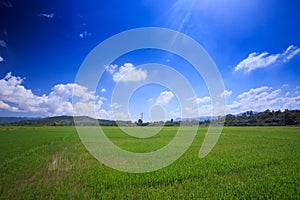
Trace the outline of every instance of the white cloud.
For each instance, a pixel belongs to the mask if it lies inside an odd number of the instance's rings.
[[[77,84],[72,83],[66,84],[59,84],[54,86],[48,96],[44,94],[45,95],[38,96],[32,93],[31,89],[26,89],[22,84],[24,79],[19,77],[13,76],[9,72],[4,78],[0,80],[0,108],[6,110],[16,112],[29,112],[42,113],[45,115],[53,116],[54,115],[84,115],[93,116],[95,112],[99,111],[105,99],[101,97],[95,95],[93,91],[90,91],[86,88]],[[78,100],[73,106],[71,102],[73,96]]]
[[[207,96],[200,98],[194,98],[194,102],[198,103],[196,104],[201,104],[206,103],[211,101],[211,97]]]
[[[137,69],[132,63],[126,63],[123,65],[118,69],[117,70],[117,65],[112,65],[106,66],[106,71],[108,71],[113,77],[113,81],[116,82],[133,82],[142,81],[146,79],[147,77],[147,73],[146,71],[141,69]]]
[[[105,70],[111,74],[112,76],[116,71],[118,66],[116,65],[111,64],[111,65],[106,66],[105,69]]]
[[[299,93],[300,87],[296,87],[293,91],[297,92],[290,92],[282,91],[282,87],[279,89],[274,89],[268,86],[262,86],[257,88],[253,88],[236,96],[235,100],[233,102],[226,105],[226,113],[231,114],[236,114],[251,110],[259,112],[263,111],[267,109],[274,110],[281,110],[288,109],[292,110],[296,109],[300,109],[300,98]],[[211,116],[213,112],[213,105],[211,104],[210,97],[201,97],[203,98],[189,99],[195,102],[199,103],[198,110],[194,108],[188,107],[184,108],[185,113],[190,117],[197,117],[198,112],[200,116]],[[227,91],[225,95],[232,95],[231,91]]]
[[[187,99],[187,101],[191,101],[190,105],[186,107],[182,108],[184,112],[181,114],[185,115],[180,117],[184,118],[196,118],[200,116],[206,116],[211,115],[212,109],[211,101],[211,97],[209,96],[206,96],[202,97],[192,97]],[[196,103],[198,105],[193,105]]]
[[[0,56],[0,62],[4,61],[3,57]]]
[[[280,110],[289,109],[300,109],[300,96],[293,96],[288,92],[284,93],[281,89],[274,89],[267,86],[263,86],[258,88],[253,88],[248,91],[241,94],[237,96],[238,100],[228,105],[227,106],[227,113],[231,113],[235,114],[251,110],[261,112],[267,109],[274,110],[282,109]]]
[[[50,116],[57,115],[87,115],[93,117],[108,119],[120,119],[127,120],[131,117],[129,113],[122,112],[121,105],[117,104],[112,104],[108,110],[102,108],[104,102],[106,98],[97,96],[94,91],[90,91],[86,88],[77,84],[72,83],[64,84],[58,84],[53,87],[48,95],[35,95],[31,90],[26,88],[22,85],[24,78],[13,76],[10,72],[2,79],[0,79],[0,109],[12,112],[28,112],[41,114]],[[236,96],[234,101],[226,106],[227,113],[235,114],[250,110],[257,111],[263,111],[267,109],[274,110],[281,110],[288,109],[292,110],[296,109],[300,109],[300,87],[297,87],[288,91],[281,87],[278,89],[267,86],[262,86],[257,88],[253,88]],[[212,114],[212,107],[210,97],[204,97],[200,98],[194,98],[189,100],[199,103],[197,107],[192,107],[192,104],[183,109],[186,117],[207,116]],[[171,101],[174,95],[171,91],[163,91],[155,101],[157,104],[166,105]],[[73,106],[72,101],[72,95],[78,99],[78,100]],[[173,112],[172,118],[174,118],[177,112]],[[231,94],[231,91],[228,91],[223,94]],[[149,102],[154,101],[153,99],[149,99]]]
[[[293,58],[295,56],[300,53],[300,48],[297,47],[293,45],[290,45],[282,55],[283,62],[287,62]]]
[[[251,89],[247,92],[243,92],[242,94],[238,95],[238,98],[242,99],[245,98],[256,95],[257,94],[270,89],[272,88],[265,86],[261,86],[263,87]]]
[[[112,118],[110,119],[117,120],[130,121],[131,119],[131,115],[130,113],[120,112],[115,112],[114,110]]]
[[[4,40],[0,40],[0,46],[2,47],[6,47],[7,45],[5,41]]]
[[[114,110],[117,109],[123,106],[118,103],[113,103],[109,106]]]
[[[260,54],[259,54],[255,52],[250,54],[249,55],[249,56],[238,64],[235,68],[234,70],[236,71],[244,69],[247,72],[249,72],[255,69],[260,68],[266,67],[270,65],[275,63],[278,58],[279,58],[280,54],[271,55],[270,56],[268,52],[264,52]]]
[[[18,108],[17,108],[13,106],[11,106],[7,104],[0,100],[0,109],[2,109],[14,112],[18,111]]]
[[[180,112],[176,110],[174,111],[172,111],[168,112],[167,119],[175,119],[181,115],[181,112]]]
[[[225,90],[219,95],[222,97],[228,97],[232,95],[232,91]]]
[[[203,116],[211,116],[213,112],[213,108],[212,104],[200,104],[197,108],[193,107],[187,107],[183,108],[183,116],[180,117],[184,118],[197,118]]]
[[[54,17],[56,15],[53,13],[40,13],[38,14],[37,15],[37,16],[42,17],[44,17],[50,19]]]
[[[258,53],[254,52],[248,55],[248,57],[240,62],[234,69],[234,71],[245,70],[246,72],[250,72],[256,69],[260,68],[264,68],[269,66],[278,62],[283,62],[285,63],[292,59],[295,56],[300,53],[300,48],[297,47],[293,45],[290,45],[283,53],[273,54],[269,54],[268,52]]]
[[[199,115],[202,116],[212,116],[213,110],[213,105],[211,104],[207,104],[205,105],[201,105],[199,108]]]
[[[105,87],[104,89],[103,87],[101,90],[102,93],[105,93],[106,91]]]
[[[156,99],[156,103],[162,105],[167,105],[171,100],[174,96],[174,94],[170,91],[164,91],[162,92],[161,92],[160,96]]]
[[[96,118],[103,119],[112,119],[113,112],[110,110],[100,109],[96,114]]]
[[[131,120],[131,115],[130,113],[118,112],[114,110],[115,111],[111,110],[102,109],[98,110],[95,114],[97,115],[95,117],[99,119],[117,120],[122,120],[127,121]]]
[[[10,72],[4,77],[5,78],[0,80],[0,99],[8,105],[8,103],[14,104],[19,108],[17,109],[23,111],[21,110],[35,111],[36,103],[42,99],[44,97],[38,98],[36,100],[38,101],[32,101],[36,99],[35,98],[35,97],[31,91],[24,88],[25,87],[20,84],[23,82],[23,79],[19,77],[12,76]],[[11,111],[11,107],[7,109]]]
[[[2,101],[0,99],[0,108],[2,109],[9,110],[10,108],[10,106]]]

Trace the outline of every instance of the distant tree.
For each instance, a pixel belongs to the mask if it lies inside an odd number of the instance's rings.
[[[142,126],[143,122],[143,120],[142,119],[138,119],[138,125]]]
[[[247,113],[246,112],[242,113],[242,116],[241,116],[244,120],[247,116]]]
[[[285,125],[295,125],[296,124],[294,120],[290,115],[290,111],[287,109],[285,109],[284,113],[284,117]]]

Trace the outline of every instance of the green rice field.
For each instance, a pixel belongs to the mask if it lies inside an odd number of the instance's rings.
[[[212,151],[204,158],[200,159],[198,156],[207,128],[199,128],[198,133],[193,143],[183,156],[169,166],[157,171],[137,174],[118,171],[104,165],[91,156],[81,142],[74,127],[52,127],[0,126],[0,199],[300,199],[300,127],[225,127],[218,142]],[[142,139],[132,138],[124,134],[116,127],[103,127],[105,132],[112,142],[124,149],[135,152],[145,152],[157,150],[170,142],[176,133],[177,127],[165,127],[160,133],[149,139]]]

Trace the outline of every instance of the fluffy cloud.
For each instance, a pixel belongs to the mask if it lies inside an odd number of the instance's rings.
[[[118,103],[113,103],[109,106],[114,110],[115,110],[123,106]]]
[[[201,104],[197,107],[199,108],[191,107],[184,107],[183,110],[182,116],[179,117],[186,118],[197,118],[203,116],[212,116],[213,107],[212,104]]]
[[[43,113],[50,116],[57,115],[86,115],[91,116],[91,113],[94,113],[100,110],[104,99],[98,96],[95,96],[94,92],[90,91],[86,88],[77,84],[72,83],[66,84],[59,84],[54,86],[51,91],[48,95],[43,95],[39,96],[32,93],[31,89],[26,89],[22,84],[24,80],[23,78],[14,76],[9,72],[4,78],[0,80],[0,108],[6,110],[16,112],[30,112]],[[78,100],[72,106],[72,97],[74,97]]]
[[[225,90],[219,95],[222,97],[228,97],[232,95],[232,91]]]
[[[29,89],[27,89],[22,85],[24,78],[13,76],[10,72],[2,79],[0,79],[0,109],[13,112],[35,113],[39,116],[71,115],[82,116],[88,116],[96,118],[117,120],[130,120],[130,114],[115,110],[122,106],[116,103],[111,105],[110,109],[107,110],[102,107],[106,98],[95,95],[95,91],[89,91],[87,88],[74,83],[62,84],[58,84],[53,87],[48,95],[45,94],[40,96],[36,95]]]
[[[190,105],[188,106],[183,108],[183,112],[181,117],[184,118],[196,118],[200,116],[206,116],[211,115],[212,108],[211,103],[211,97],[209,96],[205,96],[203,97],[193,97],[186,99],[188,103],[185,105]],[[206,108],[210,107],[209,108],[209,109]]]
[[[116,65],[112,65],[106,66],[106,71],[107,71],[114,77],[112,77],[114,82],[133,82],[142,81],[146,79],[147,77],[147,73],[146,71],[141,69],[137,69],[132,63],[126,63],[123,65],[118,69],[117,70],[118,66]]]
[[[213,109],[212,100],[210,96],[203,96],[205,97],[201,97],[195,98],[195,97],[187,99],[189,101],[193,101],[193,102],[198,104],[198,106],[197,108],[187,107],[184,108],[185,113],[186,113],[188,118],[195,118],[201,116],[209,116],[213,115],[213,110],[216,115],[216,113],[219,113],[222,115],[222,114],[224,110],[224,106],[219,105],[219,106],[214,109]],[[232,91],[226,90],[224,90],[219,96],[223,98],[226,97],[228,97],[232,95]]]
[[[198,98],[193,98],[194,102],[198,103],[196,104],[201,104],[206,103],[211,101],[211,97],[207,96],[206,97]]]
[[[171,100],[174,96],[174,94],[170,91],[164,91],[162,92],[161,92],[160,96],[156,99],[156,103],[162,105],[167,105]]]
[[[282,109],[280,110],[289,109],[300,109],[300,96],[292,95],[287,92],[283,92],[282,89],[274,89],[270,87],[266,86],[262,86],[262,87],[250,89],[250,90],[239,95],[237,97],[238,100],[233,102],[232,104],[227,105],[227,113],[238,113],[247,111],[251,110],[256,111],[263,111],[267,109],[274,110]]]
[[[20,110],[20,111],[24,110],[31,111],[35,111],[36,104],[37,105],[41,100],[41,99],[45,97],[36,98],[31,91],[24,88],[25,87],[20,84],[23,82],[23,79],[19,77],[12,76],[10,72],[4,77],[5,78],[0,80],[0,97],[1,101],[6,103],[8,106],[8,103],[15,105],[16,105],[17,109],[18,110],[14,109],[15,111]],[[8,108],[7,106],[7,110],[12,110],[13,106],[9,106]]]
[[[2,109],[14,112],[18,111],[18,108],[17,108],[13,106],[11,106],[7,104],[0,100],[0,109]]]
[[[235,68],[234,70],[236,71],[244,69],[247,72],[249,72],[255,69],[259,68],[263,68],[275,63],[278,58],[279,58],[280,54],[271,55],[270,56],[268,52],[264,52],[260,54],[259,54],[255,52],[250,54],[249,55],[249,56],[238,64]]]
[[[297,47],[293,45],[290,45],[283,53],[273,54],[269,54],[268,52],[258,53],[254,52],[248,55],[248,57],[240,62],[234,69],[234,71],[245,70],[246,72],[250,72],[256,69],[260,68],[264,68],[278,62],[287,62],[293,58],[295,56],[300,53],[300,48]]]
[[[112,64],[107,66],[106,65],[105,70],[111,74],[112,75],[115,73],[118,67],[119,66],[115,65]]]
[[[85,115],[93,117],[108,119],[118,119],[129,120],[131,115],[122,111],[120,104],[112,104],[108,110],[102,108],[105,98],[97,96],[94,91],[90,91],[86,88],[77,84],[72,83],[64,84],[58,84],[53,87],[48,95],[35,95],[31,90],[24,87],[23,84],[24,79],[20,77],[14,76],[10,72],[2,79],[0,79],[0,109],[12,112],[28,112],[51,116],[58,115]],[[266,86],[262,86],[257,88],[253,88],[236,96],[234,101],[226,105],[226,112],[235,114],[251,110],[256,111],[263,111],[267,109],[273,110],[296,109],[300,109],[300,86],[293,89],[288,89],[292,86],[283,86],[276,89]],[[188,100],[198,103],[198,109],[190,107],[183,108],[187,116],[186,117],[208,116],[212,114],[211,98],[207,96]],[[163,91],[156,100],[149,98],[149,102],[154,102],[160,105],[167,105],[175,95],[170,91]],[[227,96],[232,95],[232,91],[225,91],[223,95]],[[177,111],[173,113],[172,118],[176,118]],[[73,104],[72,103],[72,97],[78,100]]]
[[[3,57],[0,56],[0,62],[4,61]]]
[[[288,91],[284,91],[282,88],[278,89],[274,89],[271,87],[266,86],[262,86],[257,88],[253,88],[236,96],[235,101],[226,105],[226,113],[231,114],[236,114],[250,110],[259,112],[263,111],[267,109],[274,110],[281,110],[288,109],[292,110],[296,109],[300,109],[300,87],[296,87],[294,90]],[[199,104],[198,109],[193,109],[188,107],[183,109],[191,116],[196,117],[198,112],[202,116],[208,116],[212,115],[213,106],[210,101],[210,97],[202,97],[195,100]],[[227,91],[222,95],[232,95],[231,91]]]

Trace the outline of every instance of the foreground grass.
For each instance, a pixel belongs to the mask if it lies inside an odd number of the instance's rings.
[[[103,165],[90,155],[81,143],[74,127],[8,127],[2,126],[0,130],[0,199],[7,199],[188,199],[197,198],[218,199],[222,198],[231,199],[300,199],[300,127],[225,127],[217,144],[211,153],[203,159],[198,159],[198,153],[207,129],[200,128],[193,144],[181,158],[171,165],[163,169],[151,173],[137,174],[124,173],[107,167]],[[167,128],[151,139],[136,139],[128,137],[115,127],[103,128],[113,142],[122,148],[136,152],[145,152],[159,149],[171,141],[177,130],[173,127]]]

